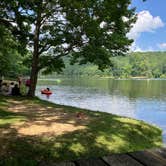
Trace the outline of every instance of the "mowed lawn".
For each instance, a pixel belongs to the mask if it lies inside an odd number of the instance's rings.
[[[47,164],[60,161],[101,156],[116,153],[128,152],[163,146],[162,145],[161,129],[150,125],[143,122],[106,113],[90,111],[71,107],[58,105],[37,99],[30,99],[19,97],[6,97],[0,96],[0,165],[36,165],[43,162]]]

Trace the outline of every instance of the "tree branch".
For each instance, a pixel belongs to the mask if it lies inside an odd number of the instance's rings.
[[[39,51],[39,55],[46,51],[48,51],[51,46],[52,45],[47,45],[46,43],[46,45],[42,47]]]
[[[12,23],[10,22],[13,22],[2,18],[0,18],[0,24],[5,25],[3,26],[13,27]]]

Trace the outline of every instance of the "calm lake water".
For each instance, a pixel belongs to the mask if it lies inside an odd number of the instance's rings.
[[[36,92],[36,95],[43,99],[59,104],[74,106],[87,109],[101,111],[134,118],[136,119],[143,120],[149,123],[154,124],[158,126],[163,129],[163,140],[166,145],[166,80],[115,80],[107,78],[103,79],[78,78],[77,78],[73,79],[61,79],[61,81],[53,79],[47,80],[39,80]],[[44,95],[41,95],[40,90],[49,86],[53,93],[49,98]]]

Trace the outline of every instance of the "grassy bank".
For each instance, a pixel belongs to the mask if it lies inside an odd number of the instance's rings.
[[[153,126],[147,124],[143,122],[106,113],[96,112],[65,106],[58,105],[37,99],[16,98],[0,96],[0,165],[35,165],[44,161],[44,163],[51,163],[55,161],[69,160],[107,155],[111,153],[118,153],[135,151],[155,147],[159,147],[162,145],[161,130]]]

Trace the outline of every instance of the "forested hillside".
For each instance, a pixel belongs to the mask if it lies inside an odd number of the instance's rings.
[[[112,60],[113,67],[109,67],[111,68],[103,71],[98,70],[97,66],[92,65],[90,64],[81,66],[77,64],[75,65],[70,65],[69,61],[67,59],[66,62],[66,67],[63,71],[63,75],[72,76],[107,76],[119,78],[141,77],[154,78],[166,78],[166,52],[147,52],[141,53],[143,52],[136,52],[138,53],[133,53],[126,55],[128,56],[120,57],[114,57],[110,60]]]

